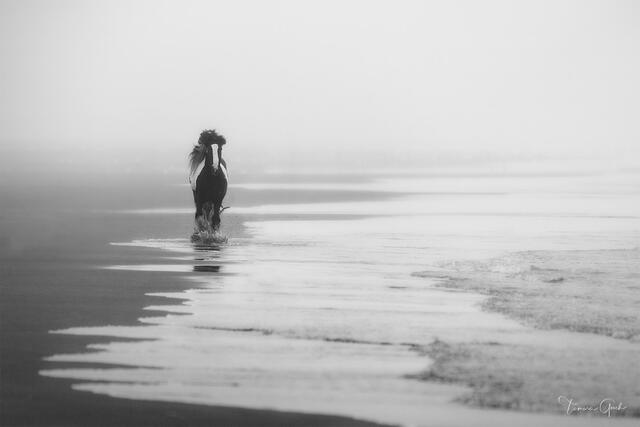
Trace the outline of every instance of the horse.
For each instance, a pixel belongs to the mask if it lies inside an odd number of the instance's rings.
[[[219,229],[221,221],[220,214],[223,209],[222,203],[227,191],[228,181],[228,174],[226,162],[222,157],[222,147],[226,142],[225,138],[214,130],[205,130],[201,134],[199,139],[189,156],[189,162],[190,174],[189,179],[191,186],[196,210],[195,215],[196,226],[200,229],[204,226],[215,232]],[[214,161],[214,154],[213,145],[217,145],[217,157]]]

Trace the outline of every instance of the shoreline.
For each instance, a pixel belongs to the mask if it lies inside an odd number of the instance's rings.
[[[474,405],[472,401],[465,401],[465,392],[459,383],[465,383],[464,378],[447,377],[446,373],[439,378],[434,376],[422,378],[421,375],[409,376],[416,380],[428,379],[425,385],[433,391],[429,399],[404,406],[406,412],[405,420],[412,420],[407,425],[422,425],[434,420],[438,425],[457,426],[466,425],[471,419],[477,425],[510,425],[537,426],[548,422],[557,425],[577,426],[582,425],[600,425],[606,421],[597,417],[564,417],[560,409],[548,411],[532,411],[507,405],[496,405],[489,401],[484,405]],[[530,329],[523,326],[509,326],[516,322],[505,318],[500,314],[496,314],[489,317],[500,317],[501,328],[506,328],[511,331],[505,335],[499,332],[495,334],[491,333],[497,340],[506,339],[507,341],[495,347],[492,342],[483,343],[499,349],[514,348],[525,340],[530,340],[535,343],[546,345],[548,341],[553,345],[560,345],[563,341],[564,336],[548,335],[543,331]],[[334,415],[322,415],[331,419],[319,419],[317,425],[342,425],[341,422],[349,422],[360,423],[359,419],[366,418],[373,423],[392,423],[394,417],[389,417],[382,409],[369,405],[368,411],[360,412],[362,418],[347,418],[355,415],[351,409],[338,405],[331,408],[318,409],[315,413],[342,413],[346,418],[339,418],[339,422],[333,419]],[[464,297],[457,302],[466,301],[470,308],[474,305],[473,316],[479,320],[487,319],[487,313],[480,310],[479,302],[484,298],[478,293],[466,292],[471,298]],[[161,407],[174,404],[170,397],[147,397],[132,397],[133,402],[148,402],[152,399],[158,399],[153,402]],[[429,345],[415,350],[425,350],[424,355],[434,360],[434,363],[427,372],[443,368],[443,359],[438,357],[437,353],[429,352]],[[472,370],[481,370],[493,362],[485,358],[478,357],[471,358],[474,363]],[[105,389],[98,384],[96,388],[91,386],[92,381],[88,380],[83,386],[87,390],[100,390],[99,393],[113,393],[117,395],[121,391]],[[294,410],[290,412],[291,408],[279,407],[283,412],[269,410],[265,411],[276,416],[283,414],[296,414],[304,416]],[[240,406],[209,406],[205,403],[203,408],[225,408],[225,410],[234,410],[241,411]],[[314,425],[312,421],[301,419],[291,419],[292,425]],[[184,397],[185,405],[198,405],[198,400]],[[184,280],[191,285],[185,286],[190,290],[196,289],[200,287],[192,280]],[[446,386],[452,388],[447,392],[443,393],[442,382],[457,383]],[[173,303],[173,308],[165,313],[181,314],[174,309],[179,305]],[[160,272],[145,272],[139,274],[150,275],[165,275]],[[242,425],[254,425],[251,420],[241,420]],[[82,363],[82,368],[91,368],[90,362],[86,361]],[[247,409],[253,413],[262,414],[263,410]],[[434,286],[435,295],[448,291],[443,290],[437,291],[438,287]],[[279,419],[274,421],[274,426],[287,421]],[[455,357],[445,357],[444,362],[451,362]],[[182,298],[166,299],[169,304]],[[55,366],[59,369],[66,369],[59,365],[60,361],[56,361]],[[519,356],[526,358],[527,354],[520,351]],[[186,276],[182,274],[177,276],[177,281]],[[454,355],[456,348],[449,352],[449,356]],[[507,389],[502,392],[512,393],[513,389]],[[362,420],[363,425],[374,425],[366,422]],[[620,418],[622,425],[629,425]],[[495,374],[493,370],[489,370],[489,374]],[[73,334],[78,332],[71,332],[71,336],[78,336]],[[467,384],[474,388],[476,384]],[[259,425],[270,425],[266,422]],[[507,356],[515,354],[511,351]],[[254,402],[255,407],[261,406]],[[168,403],[163,404],[165,398]],[[235,405],[231,401],[228,405]],[[126,395],[119,394],[127,399]],[[314,417],[321,415],[308,415]],[[172,295],[180,295],[179,292]],[[451,295],[455,300],[459,299]],[[627,418],[627,422],[633,421]],[[161,312],[162,307],[158,307]],[[199,276],[203,278],[208,276]]]
[[[123,325],[140,326],[139,318],[151,315],[168,315],[161,310],[149,311],[144,307],[171,305],[176,300],[147,294],[180,292],[194,287],[194,282],[183,279],[184,273],[161,273],[113,270],[98,267],[121,262],[164,262],[162,252],[152,249],[126,248],[110,246],[111,235],[67,236],[61,243],[51,238],[16,253],[0,254],[0,270],[4,279],[0,285],[0,342],[0,368],[2,383],[0,390],[0,424],[4,426],[182,426],[186,424],[196,426],[226,425],[259,426],[303,425],[308,426],[374,426],[379,424],[343,417],[243,408],[117,398],[72,389],[73,380],[39,376],[41,370],[51,368],[55,364],[42,359],[53,354],[87,352],[90,344],[116,342],[125,340],[106,337],[53,334],[49,331],[79,326]],[[115,239],[129,235],[126,230],[120,230]],[[87,366],[82,364],[65,363],[65,366]],[[107,217],[106,223],[119,219]],[[39,236],[31,236],[36,243]],[[128,229],[137,228],[129,224]]]
[[[414,273],[416,277],[431,279],[436,287],[485,295],[480,307],[486,313],[496,313],[548,337],[548,342],[520,340],[504,341],[470,341],[438,340],[422,350],[434,360],[433,366],[417,378],[422,380],[467,385],[473,390],[455,399],[469,407],[506,409],[511,411],[557,413],[560,405],[548,395],[571,396],[573,407],[598,407],[602,399],[612,399],[626,408],[614,414],[616,418],[640,418],[640,404],[637,393],[640,376],[633,367],[640,356],[638,315],[634,315],[634,282],[639,267],[628,261],[637,255],[638,249],[529,251],[509,253],[501,257],[484,260],[446,264],[437,269]],[[579,297],[579,305],[572,302]]]

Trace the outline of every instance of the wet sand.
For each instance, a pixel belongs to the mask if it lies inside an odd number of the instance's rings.
[[[81,325],[140,325],[139,318],[152,312],[142,310],[146,306],[171,304],[174,300],[146,295],[155,292],[179,292],[193,287],[193,283],[181,279],[182,274],[121,271],[99,268],[105,265],[131,262],[146,263],[161,263],[157,251],[109,246],[110,241],[134,237],[188,235],[192,225],[187,217],[169,217],[135,218],[89,212],[94,200],[85,189],[71,185],[67,194],[57,187],[58,195],[68,194],[67,202],[47,204],[37,197],[17,191],[2,194],[7,202],[0,211],[0,426],[209,426],[279,426],[288,425],[321,426],[362,426],[375,424],[342,417],[179,403],[123,399],[73,390],[73,380],[43,377],[38,372],[53,365],[42,359],[53,354],[85,352],[88,344],[112,342],[118,339],[91,336],[83,337],[55,334],[49,331]],[[121,204],[134,195],[112,189],[104,192],[105,199],[93,204],[97,209],[115,201]],[[174,199],[181,200],[183,188],[176,188]]]
[[[485,260],[440,264],[438,268],[414,274],[435,281],[436,286],[487,295],[481,306],[486,311],[499,313],[538,330],[549,331],[547,342],[454,342],[438,341],[424,350],[436,361],[422,379],[469,384],[473,390],[456,399],[469,405],[528,411],[556,412],[560,404],[549,397],[570,395],[576,406],[598,407],[602,399],[609,398],[623,403],[624,411],[614,412],[615,416],[640,417],[639,383],[640,371],[634,367],[640,358],[640,319],[637,308],[639,303],[640,251],[635,248],[624,250],[532,251],[512,253],[506,256]],[[553,345],[553,336],[563,334],[562,345]]]
[[[88,344],[109,341],[99,337],[77,337],[49,334],[49,330],[81,324],[102,325],[106,324],[135,325],[145,305],[167,303],[143,294],[150,291],[178,291],[192,285],[183,282],[174,274],[132,273],[106,270],[97,272],[74,266],[66,266],[56,263],[56,267],[47,266],[46,272],[34,267],[34,261],[17,265],[12,261],[11,266],[3,265],[3,282],[1,303],[1,366],[2,377],[0,423],[4,426],[141,426],[228,425],[267,426],[300,425],[320,426],[327,425],[362,426],[371,424],[343,418],[334,417],[164,402],[149,402],[115,398],[72,390],[72,380],[46,378],[38,375],[39,371],[51,366],[42,358],[56,352],[83,352]],[[48,292],[42,292],[44,286],[49,288]]]

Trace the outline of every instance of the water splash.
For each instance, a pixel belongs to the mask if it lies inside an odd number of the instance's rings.
[[[191,242],[196,244],[207,245],[213,245],[224,244],[228,242],[228,236],[213,228],[209,221],[201,217],[195,220],[194,230],[191,236]]]

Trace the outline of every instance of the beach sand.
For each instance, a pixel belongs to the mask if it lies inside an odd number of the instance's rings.
[[[533,328],[551,331],[547,342],[482,342],[450,343],[438,341],[424,350],[436,361],[422,378],[431,380],[469,384],[474,390],[457,399],[462,402],[476,406],[551,412],[557,409],[559,403],[548,399],[549,394],[563,396],[570,392],[576,406],[598,407],[602,399],[615,397],[617,402],[624,402],[624,416],[640,417],[640,370],[635,368],[635,361],[640,360],[640,316],[638,312],[640,301],[640,253],[638,248],[605,250],[532,251],[512,253],[506,256],[479,261],[444,263],[432,270],[416,273],[417,277],[435,278],[438,286],[480,293],[487,296],[481,305],[484,310],[501,313]],[[563,331],[577,332],[563,335],[562,345],[554,344],[552,336]]]
[[[189,235],[192,225],[189,217],[129,217],[97,211],[114,206],[130,206],[136,190],[147,189],[147,183],[137,186],[119,181],[101,184],[103,198],[95,197],[92,191],[80,185],[64,183],[31,194],[23,188],[3,186],[3,202],[0,213],[0,426],[210,426],[214,425],[237,426],[363,426],[376,424],[343,417],[229,407],[122,399],[72,389],[73,380],[44,377],[38,373],[55,365],[43,359],[54,353],[81,353],[91,344],[119,341],[109,337],[51,334],[49,331],[77,326],[140,325],[139,318],[153,313],[142,309],[147,306],[172,304],[170,299],[146,295],[155,292],[178,292],[193,287],[193,282],[184,281],[179,273],[132,272],[105,269],[101,266],[122,263],[160,263],[157,251],[110,246],[109,242],[135,237]],[[163,198],[184,201],[185,188],[164,186]],[[240,224],[227,221],[233,235],[242,235]],[[153,205],[154,191],[147,191],[149,199],[140,201],[146,206]]]
[[[40,199],[9,193],[13,208],[1,210],[2,299],[2,425],[356,425],[366,420],[388,424],[461,426],[468,425],[633,425],[638,419],[619,417],[564,416],[557,394],[590,391],[577,397],[595,398],[610,391],[631,408],[625,415],[635,415],[635,377],[624,373],[634,367],[636,322],[629,314],[615,331],[597,326],[610,323],[611,307],[629,308],[615,297],[600,306],[603,319],[564,317],[561,306],[544,304],[545,286],[565,285],[567,301],[577,292],[571,274],[556,275],[557,266],[538,263],[533,274],[549,273],[531,288],[503,278],[485,265],[496,259],[499,270],[512,265],[501,257],[521,250],[566,251],[576,247],[605,251],[632,243],[637,216],[612,216],[599,200],[567,201],[565,195],[526,195],[494,183],[480,189],[476,177],[460,193],[460,179],[398,183],[398,177],[372,185],[359,176],[345,179],[346,184],[309,180],[320,193],[310,196],[277,177],[266,200],[264,181],[237,187],[223,223],[230,242],[219,249],[194,247],[188,240],[192,226],[188,188],[170,183],[137,199],[144,183],[123,193],[121,181],[104,189],[105,199],[92,199],[80,186],[72,187],[65,203],[42,204]],[[507,291],[514,286],[530,291],[528,312]],[[618,201],[623,212],[637,205],[621,196]],[[623,366],[608,384],[612,361]],[[538,321],[527,322],[521,313],[538,313]],[[462,272],[467,272],[471,279],[454,281]],[[555,314],[560,323],[547,322]],[[529,267],[528,257],[518,261]],[[604,356],[605,363],[591,364]]]
[[[145,297],[145,291],[177,291],[188,285],[176,279],[176,275],[166,274],[140,273],[133,276],[119,271],[104,271],[96,273],[75,265],[66,265],[58,261],[55,268],[48,267],[43,271],[37,267],[38,262],[33,260],[19,265],[14,261],[9,266],[2,264],[3,284],[1,303],[1,391],[0,426],[131,426],[238,425],[261,426],[304,425],[318,426],[323,425],[362,426],[371,424],[343,418],[165,402],[149,402],[116,398],[73,390],[71,380],[47,378],[37,374],[51,365],[41,359],[53,353],[81,352],[90,344],[114,340],[95,337],[79,337],[49,334],[49,330],[78,324],[95,325],[111,324],[134,325],[141,314],[141,308],[149,304],[158,304],[157,298]]]

